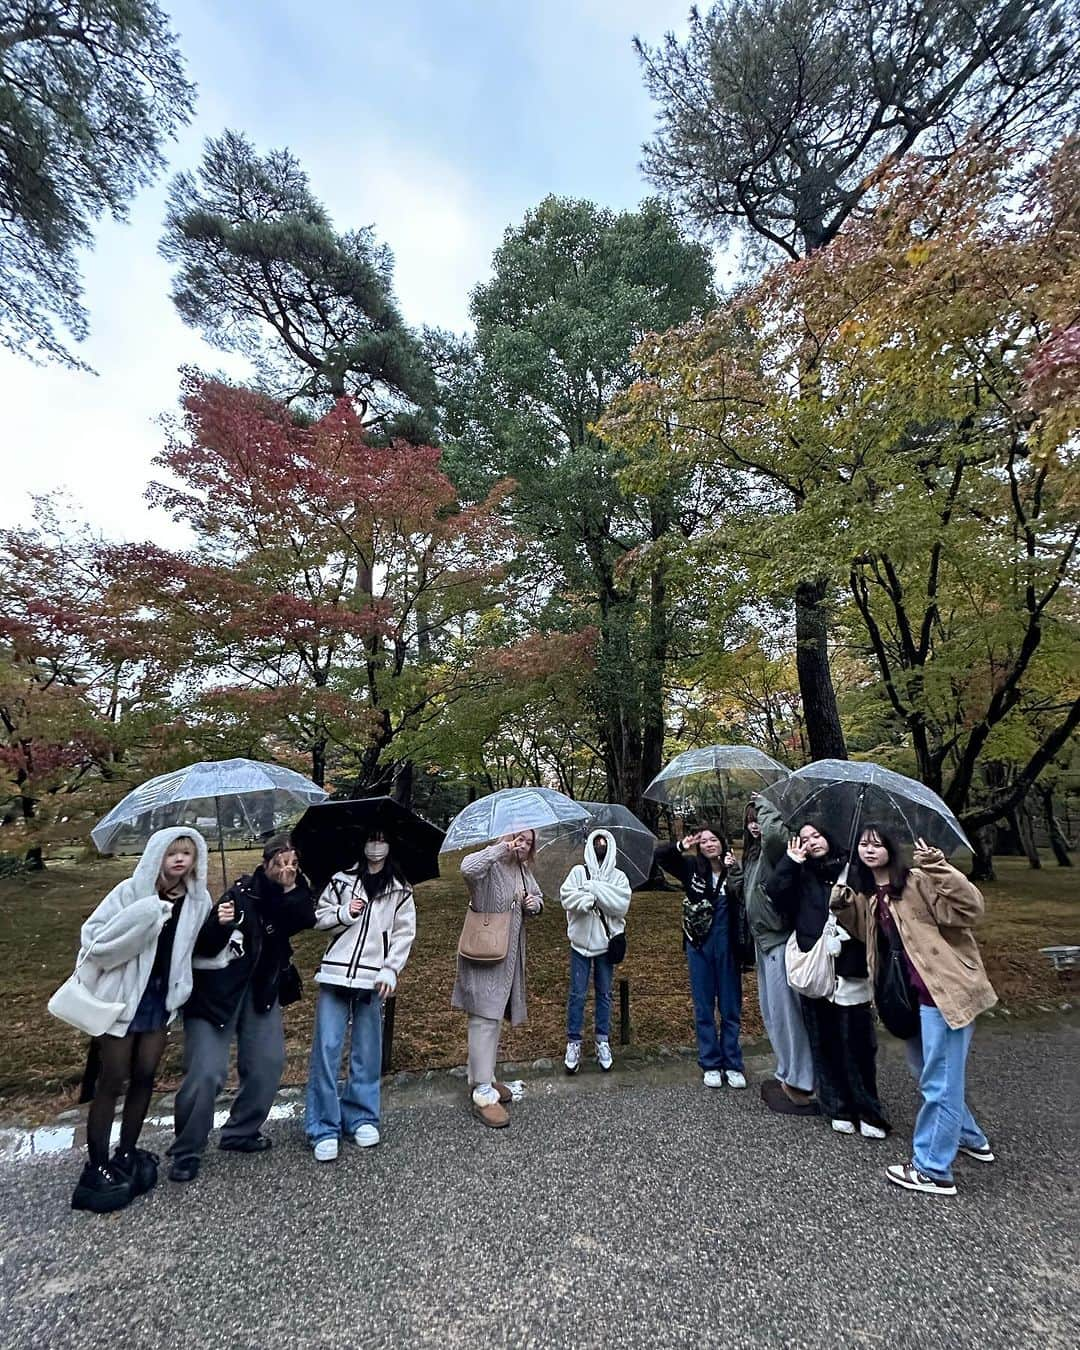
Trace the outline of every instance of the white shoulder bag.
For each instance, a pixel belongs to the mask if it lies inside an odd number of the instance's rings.
[[[825,998],[832,994],[836,987],[835,956],[839,953],[841,942],[838,926],[834,915],[830,913],[819,938],[808,952],[800,950],[794,931],[789,937],[785,951],[785,964],[788,982],[792,989],[808,998]]]
[[[74,972],[51,997],[47,1005],[48,1013],[92,1037],[103,1035],[120,1017],[126,1009],[126,1002],[108,1002],[95,996],[80,979],[80,968],[90,954],[91,948],[78,962]]]

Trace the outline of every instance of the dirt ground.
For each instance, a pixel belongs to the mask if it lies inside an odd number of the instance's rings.
[[[42,1117],[74,1103],[86,1055],[86,1038],[48,1015],[46,1000],[73,968],[81,922],[110,887],[131,872],[131,859],[108,859],[81,865],[57,862],[38,875],[0,879],[0,968],[4,973],[4,1034],[0,1043],[0,1117]],[[1001,859],[998,881],[987,886],[988,914],[979,936],[989,973],[1004,1006],[1015,1012],[1058,1003],[1075,994],[1037,950],[1045,945],[1080,942],[1080,870],[1049,867],[1033,872],[1022,859]],[[464,1061],[465,1017],[449,1010],[456,945],[467,897],[458,879],[444,879],[418,887],[418,937],[398,990],[392,1069],[452,1066]],[[685,964],[679,936],[679,892],[635,893],[628,926],[628,956],[617,975],[629,981],[632,1043],[642,1049],[693,1043],[693,1026]],[[552,903],[528,928],[528,989],[530,1022],[504,1038],[503,1052],[510,1060],[562,1056],[568,960],[564,916]],[[323,948],[323,937],[307,932],[296,939],[297,962],[305,981],[304,999],[286,1012],[288,1053],[285,1083],[304,1082],[314,1005],[313,975]],[[744,982],[744,1036],[761,1034],[754,976]],[[172,1035],[160,1081],[162,1091],[176,1085],[182,1037]],[[259,855],[234,853],[228,858],[234,875],[254,867]]]

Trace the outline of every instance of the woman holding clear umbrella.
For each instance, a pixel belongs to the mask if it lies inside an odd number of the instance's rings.
[[[511,1123],[507,1107],[516,1095],[513,1088],[495,1080],[499,1041],[504,1016],[515,1026],[527,1019],[525,975],[526,951],[525,918],[540,914],[544,903],[530,865],[535,849],[535,832],[529,828],[507,833],[493,843],[465,857],[460,868],[470,895],[470,909],[480,914],[509,914],[506,950],[499,960],[475,960],[459,953],[451,1006],[468,1014],[468,1081],[471,1089],[473,1113],[486,1127],[505,1128]]]

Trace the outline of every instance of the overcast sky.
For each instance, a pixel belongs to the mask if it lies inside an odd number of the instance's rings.
[[[157,255],[168,175],[197,165],[204,139],[228,127],[246,132],[260,151],[285,145],[297,155],[339,229],[370,224],[395,252],[397,294],[408,322],[465,329],[469,288],[485,277],[503,232],[548,193],[584,197],[615,208],[633,207],[649,192],[638,171],[640,148],[654,120],[631,44],[635,32],[654,42],[669,28],[684,32],[687,0],[326,0],[164,0],[199,92],[196,119],[169,151],[169,174],[133,202],[129,224],[102,223],[84,271],[92,334],[80,350],[97,375],[40,367],[0,351],[0,387],[5,409],[5,492],[0,499],[0,524],[28,520],[32,495],[65,487],[84,518],[109,537],[175,539],[174,526],[142,500],[162,436],[156,419],[175,407],[178,367],[189,362],[213,369],[229,364],[179,321],[168,298],[170,270]]]

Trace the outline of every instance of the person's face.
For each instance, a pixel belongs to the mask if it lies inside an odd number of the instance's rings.
[[[858,852],[860,859],[869,869],[873,870],[887,867],[889,862],[889,854],[888,850],[874,831],[867,831],[859,841]]]
[[[711,830],[705,830],[699,836],[698,845],[701,855],[708,859],[719,858],[722,854],[722,842]]]
[[[747,831],[752,838],[757,839],[761,837],[761,828],[756,818],[749,818],[746,822],[746,827]]]
[[[298,871],[298,861],[296,851],[289,849],[274,854],[265,867],[266,873],[270,880],[284,886],[288,886],[295,882]]]
[[[598,861],[602,861],[606,855],[608,846],[605,836],[598,836],[593,843],[594,851]]]
[[[162,876],[169,881],[174,883],[186,877],[194,869],[196,858],[196,851],[192,840],[180,838],[173,841],[166,850],[161,869]]]
[[[799,839],[805,845],[809,856],[815,858],[825,858],[829,852],[829,842],[817,829],[810,825],[804,825],[799,832]]]
[[[534,834],[532,830],[527,829],[502,836],[503,840],[511,845],[513,853],[520,859],[526,858],[529,854],[533,844]]]

